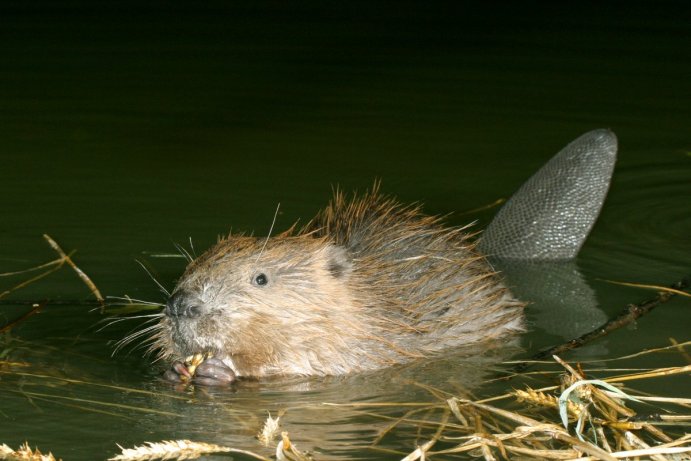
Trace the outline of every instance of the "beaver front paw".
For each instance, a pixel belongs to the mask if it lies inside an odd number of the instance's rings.
[[[209,358],[198,365],[192,379],[194,383],[209,386],[226,386],[234,383],[237,379],[234,371],[221,360],[216,358]]]
[[[163,374],[163,378],[168,381],[176,383],[188,382],[192,378],[192,374],[188,371],[187,367],[183,362],[179,361],[175,361],[167,371]]]
[[[234,371],[221,360],[214,358],[209,358],[195,366],[191,366],[179,361],[174,362],[169,370],[164,373],[163,378],[169,381],[177,383],[190,382],[207,386],[227,386],[233,384],[237,379]]]

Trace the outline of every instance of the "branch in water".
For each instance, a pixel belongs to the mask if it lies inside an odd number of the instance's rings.
[[[567,342],[539,352],[531,357],[532,360],[539,360],[552,357],[554,355],[560,355],[568,351],[581,347],[602,337],[607,335],[613,331],[630,324],[651,311],[657,306],[666,302],[680,293],[686,293],[683,290],[689,287],[689,279],[685,278],[674,283],[668,289],[664,288],[658,293],[656,297],[638,304],[631,304],[627,306],[615,317],[609,320],[604,324],[589,332]],[[515,371],[519,372],[523,371],[529,367],[531,363],[523,362],[514,367]]]

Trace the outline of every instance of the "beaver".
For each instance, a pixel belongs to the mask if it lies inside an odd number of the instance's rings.
[[[445,349],[491,340],[523,331],[523,303],[514,298],[483,255],[478,252],[472,235],[467,228],[445,227],[439,217],[424,215],[419,205],[404,205],[380,192],[378,183],[369,192],[349,197],[337,190],[328,206],[300,230],[294,227],[276,236],[264,238],[230,234],[189,264],[167,303],[156,332],[154,345],[162,358],[176,360],[165,376],[174,381],[190,376],[181,359],[199,353],[213,356],[198,367],[194,380],[205,384],[228,383],[239,377],[262,377],[274,375],[336,375],[371,370],[440,353]]]
[[[194,382],[211,385],[232,383],[239,377],[262,377],[274,375],[337,375],[380,368],[438,354],[450,348],[501,342],[524,329],[523,303],[514,297],[483,254],[504,259],[530,261],[565,261],[575,258],[599,214],[609,186],[617,154],[617,137],[608,129],[589,131],[567,145],[543,166],[501,208],[479,241],[468,228],[445,227],[441,218],[424,214],[419,205],[405,205],[380,193],[378,182],[368,193],[348,197],[338,190],[329,205],[300,230],[295,226],[274,237],[260,238],[243,235],[229,235],[189,264],[170,297],[158,323],[142,331],[154,331],[151,348],[159,351],[159,358],[175,361],[164,377],[174,381],[191,379],[195,367]],[[195,356],[196,363],[182,362],[189,355]]]

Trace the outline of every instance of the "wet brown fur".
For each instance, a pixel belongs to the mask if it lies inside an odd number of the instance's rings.
[[[418,206],[403,206],[393,199],[380,195],[376,184],[370,193],[350,198],[337,191],[332,202],[301,230],[292,229],[268,239],[233,235],[224,238],[188,266],[175,289],[194,294],[204,314],[194,319],[161,317],[154,344],[164,359],[179,359],[192,353],[209,352],[222,359],[240,376],[262,376],[279,374],[332,375],[378,368],[440,353],[445,349],[502,338],[523,329],[522,303],[514,299],[482,255],[477,252],[474,242],[465,229],[443,227],[440,218],[424,215]],[[268,277],[269,283],[264,286],[253,284],[254,277],[261,272]]]

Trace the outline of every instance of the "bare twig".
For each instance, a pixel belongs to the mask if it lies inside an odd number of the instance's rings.
[[[681,290],[683,290],[689,287],[689,279],[683,279],[674,283],[667,289],[659,291],[656,297],[638,304],[632,304],[623,309],[615,318],[609,320],[604,324],[594,329],[589,332],[567,342],[539,352],[531,357],[532,360],[541,360],[556,355],[561,355],[565,352],[581,347],[598,339],[607,335],[613,331],[630,324],[680,293],[689,294]],[[515,371],[520,372],[525,370],[530,366],[530,362],[521,362],[514,367]],[[651,289],[652,285],[647,287]]]
[[[39,312],[46,305],[45,301],[33,305],[32,309],[24,314],[20,317],[0,327],[0,334],[4,333],[10,330],[33,315]]]
[[[60,247],[48,234],[43,234],[44,238],[48,243],[65,261],[69,265],[70,265],[80,278],[89,288],[100,304],[102,309],[105,307],[105,300],[96,286],[86,273],[84,273]]]

